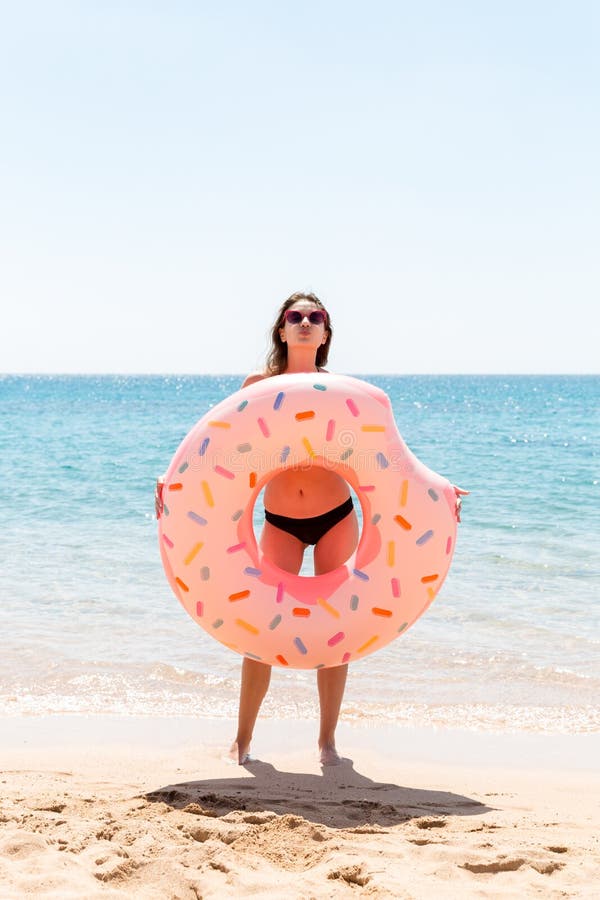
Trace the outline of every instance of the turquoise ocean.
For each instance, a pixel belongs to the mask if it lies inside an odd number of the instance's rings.
[[[410,631],[379,652],[351,666],[342,718],[346,721],[542,733],[600,732],[600,414],[600,376],[363,376],[388,392],[400,432],[421,461],[472,493],[466,500],[452,569],[437,599]],[[236,714],[240,658],[210,638],[187,616],[171,592],[161,567],[153,511],[153,487],[183,437],[209,408],[239,388],[242,376],[1,376],[0,381],[0,445],[3,473],[0,492],[3,520],[0,559],[0,716],[76,713],[88,715],[231,717]],[[263,712],[266,717],[313,718],[317,710],[314,672],[276,670]]]

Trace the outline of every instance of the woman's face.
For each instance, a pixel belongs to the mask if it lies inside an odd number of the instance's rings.
[[[301,314],[301,319],[296,323],[285,320],[284,326],[280,328],[279,333],[282,341],[288,344],[288,348],[301,346],[314,348],[315,353],[321,345],[326,342],[328,335],[326,324],[326,317],[324,322],[315,324],[309,320],[310,314],[316,311],[321,312],[320,308],[310,301],[302,299],[295,302],[286,312],[295,311]]]

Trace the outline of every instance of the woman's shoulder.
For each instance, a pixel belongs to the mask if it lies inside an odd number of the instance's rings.
[[[269,377],[269,374],[264,371],[249,373],[245,379],[241,386],[243,388]]]

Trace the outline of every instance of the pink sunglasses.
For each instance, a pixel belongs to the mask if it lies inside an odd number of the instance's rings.
[[[285,311],[284,316],[285,320],[290,324],[295,325],[300,324],[306,317],[312,325],[324,325],[327,320],[327,313],[323,310],[315,310],[308,313],[297,310],[289,309]]]

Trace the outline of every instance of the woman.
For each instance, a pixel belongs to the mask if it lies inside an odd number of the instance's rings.
[[[306,548],[314,544],[314,572],[318,575],[339,567],[352,555],[358,543],[358,524],[347,482],[342,477],[322,467],[308,465],[286,470],[267,483],[264,495],[265,521],[260,540],[262,552],[279,567],[295,574],[299,573]],[[266,378],[281,374],[324,372],[333,332],[329,315],[318,298],[312,293],[293,293],[281,306],[271,333],[271,346],[264,371],[251,374],[245,379],[242,388]],[[241,764],[247,763],[255,723],[270,682],[271,666],[244,656],[242,672],[237,734],[230,751],[231,758]],[[318,669],[317,679],[320,708],[319,750],[321,765],[334,765],[342,761],[336,750],[335,734],[347,676],[347,665]],[[156,498],[157,516],[162,512],[162,485],[159,479]],[[456,488],[458,517],[460,508],[460,489]]]
[[[311,465],[287,470],[267,483],[264,496],[265,521],[260,541],[262,552],[279,567],[295,574],[299,573],[307,546],[314,545],[314,569],[316,576],[341,566],[353,553],[358,541],[358,524],[347,482],[340,476],[321,467]],[[314,294],[294,293],[282,304],[271,333],[272,344],[264,371],[249,375],[241,387],[278,374],[324,372],[332,336],[332,328],[328,313]],[[270,681],[271,666],[245,657],[243,662],[237,736],[230,751],[240,764],[247,761],[254,726]],[[347,665],[317,670],[317,678],[320,707],[320,727],[318,743],[322,766],[341,762],[335,744],[335,733],[347,676]]]

